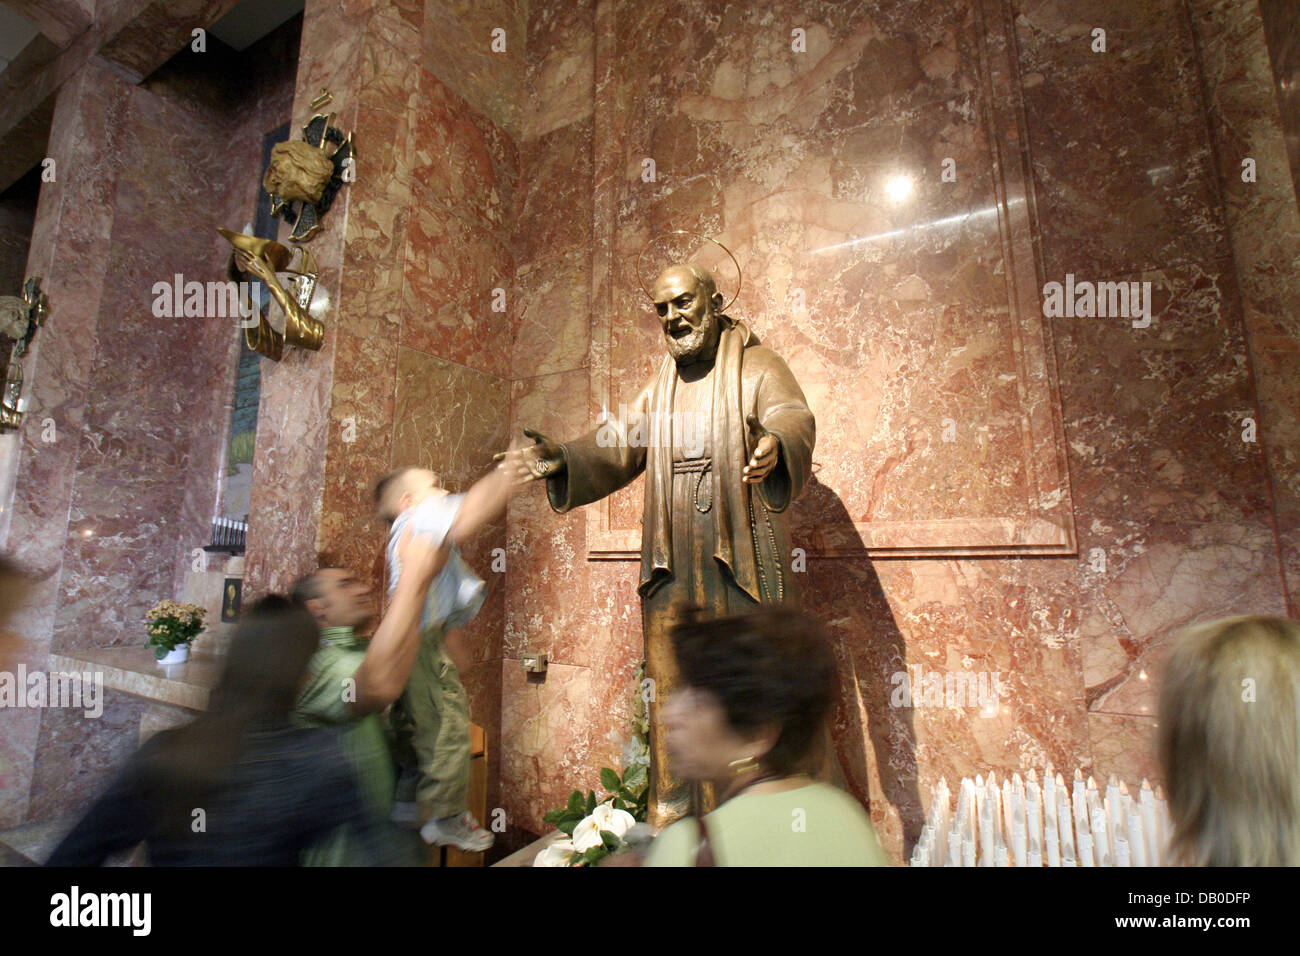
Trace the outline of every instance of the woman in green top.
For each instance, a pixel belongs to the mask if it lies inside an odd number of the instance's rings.
[[[834,662],[826,635],[818,623],[795,611],[772,607],[739,617],[681,624],[672,633],[680,681],[665,705],[664,720],[673,767],[687,779],[714,784],[720,805],[700,821],[689,817],[670,825],[650,846],[645,866],[888,866],[867,814],[855,799],[834,787],[814,780],[807,772],[822,739],[834,688]]]

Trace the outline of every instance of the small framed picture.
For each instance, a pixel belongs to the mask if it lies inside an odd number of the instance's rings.
[[[233,622],[238,618],[241,610],[242,578],[234,577],[225,579],[221,612],[221,622]]]

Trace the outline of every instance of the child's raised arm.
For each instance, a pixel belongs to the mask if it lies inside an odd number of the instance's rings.
[[[419,621],[428,587],[445,564],[449,553],[447,546],[434,547],[425,537],[413,536],[408,528],[401,539],[399,553],[403,569],[390,603],[355,674],[355,699],[351,704],[352,713],[359,715],[380,711],[396,700],[405,688],[414,665],[419,645]]]
[[[514,488],[511,475],[503,463],[497,465],[490,473],[475,483],[467,493],[448,534],[448,538],[458,546],[463,545],[484,527],[503,513],[507,501]]]

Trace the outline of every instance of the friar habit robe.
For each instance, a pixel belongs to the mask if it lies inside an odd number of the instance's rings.
[[[797,587],[790,571],[791,550],[785,512],[809,480],[816,424],[801,389],[784,361],[741,322],[719,315],[723,326],[713,367],[702,377],[697,367],[684,378],[670,355],[621,418],[613,417],[583,437],[561,445],[566,467],[546,482],[552,508],[561,514],[616,492],[645,471],[640,584],[647,674],[655,683],[655,703],[650,704],[651,822],[660,825],[687,811],[693,798],[711,808],[712,794],[695,792],[672,774],[659,712],[676,679],[669,631],[684,604],[695,605],[711,618],[743,613],[761,603],[798,604]],[[760,484],[746,485],[741,476],[759,438],[746,424],[751,414],[779,443],[778,462]]]

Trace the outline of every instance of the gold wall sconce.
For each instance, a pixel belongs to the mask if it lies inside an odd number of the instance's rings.
[[[40,277],[29,277],[24,284],[22,297],[0,295],[0,334],[7,345],[3,385],[0,395],[0,430],[16,430],[21,426],[23,414],[19,407],[23,383],[21,359],[26,353],[36,331],[43,323],[48,313],[48,298],[40,289]]]
[[[283,332],[277,330],[258,303],[245,303],[245,311],[257,317],[257,323],[244,325],[245,341],[250,349],[274,361],[280,361],[286,344],[314,351],[321,349],[324,333],[324,323],[308,314],[317,283],[318,268],[309,249],[299,246],[292,251],[280,243],[219,228],[219,232],[234,247],[229,270],[232,279],[251,274],[264,284],[283,317]],[[296,252],[302,253],[299,269],[291,269],[290,265]],[[279,279],[280,274],[291,276],[290,289],[286,289]]]

